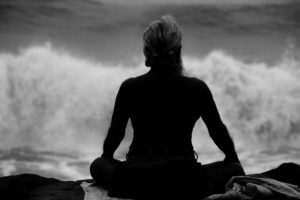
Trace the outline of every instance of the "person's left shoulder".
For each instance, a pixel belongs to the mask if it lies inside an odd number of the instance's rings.
[[[186,77],[184,78],[188,79],[188,81],[192,82],[192,83],[200,85],[204,83],[205,82],[201,79],[195,76],[189,75],[185,75],[182,77]]]
[[[197,77],[189,75],[189,76],[187,75],[183,75],[182,78],[184,82],[188,85],[189,85],[194,88],[199,89],[199,88],[203,88],[204,85],[206,85],[205,82],[201,79],[200,79]]]

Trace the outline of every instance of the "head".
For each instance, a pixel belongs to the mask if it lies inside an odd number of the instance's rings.
[[[177,23],[175,18],[169,15],[165,15],[159,20],[157,20],[151,23],[144,32],[143,37],[144,47],[143,51],[146,58],[145,64],[149,67],[156,68],[166,68],[172,70],[181,72],[183,68],[182,64],[181,53],[181,47],[182,35],[180,27]]]

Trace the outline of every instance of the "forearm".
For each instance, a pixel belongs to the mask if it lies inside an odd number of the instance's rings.
[[[216,105],[213,98],[212,94],[206,84],[204,84],[203,87],[204,90],[203,101],[202,116],[205,123],[208,129],[210,135],[213,140],[220,150],[225,154],[226,158],[226,160],[238,161],[238,157],[236,152],[235,149],[233,141],[227,129],[227,128],[222,121],[220,116]]]
[[[115,152],[124,137],[125,133],[124,131],[111,128],[108,131],[108,133],[106,138],[104,141],[103,148],[103,152],[102,157],[109,158],[107,159],[112,159]]]
[[[234,161],[238,161],[238,157],[236,152],[232,138],[231,138],[226,126],[222,123],[219,123],[218,125],[213,128],[215,129],[210,130],[210,134],[215,143],[221,151],[225,154],[226,158]]]

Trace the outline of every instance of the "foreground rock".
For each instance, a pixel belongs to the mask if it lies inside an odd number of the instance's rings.
[[[51,178],[47,178],[32,174],[23,174],[21,175],[0,177],[0,199],[7,200],[84,200],[85,194],[81,186],[82,182],[91,183],[93,180],[66,181],[61,181],[57,179]],[[286,183],[293,184],[296,186],[300,187],[300,165],[293,163],[285,163],[272,170],[267,171],[262,173],[249,175],[253,178],[269,178]],[[98,186],[92,186],[91,190],[90,196],[95,197],[90,199],[104,200],[105,199],[116,199],[107,197],[107,191],[102,188]],[[282,194],[279,199],[283,200]],[[220,199],[224,198],[221,194]],[[97,190],[92,189],[93,188]]]
[[[84,200],[84,192],[80,185],[83,181],[61,181],[57,179],[41,177],[41,176],[30,174],[21,174],[23,175],[9,176],[0,178],[0,191],[1,199],[10,200]]]

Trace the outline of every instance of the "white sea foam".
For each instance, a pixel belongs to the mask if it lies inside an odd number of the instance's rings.
[[[300,68],[299,63],[286,57],[281,62],[273,66],[269,66],[264,63],[255,63],[247,64],[221,51],[214,51],[206,57],[202,59],[189,59],[190,73],[205,80],[211,88],[220,111],[225,121],[233,135],[244,141],[249,140],[248,144],[255,148],[259,147],[275,148],[285,143],[290,146],[292,141],[298,138],[300,131],[300,117],[299,113],[300,109]]]
[[[140,74],[147,70],[142,63],[138,66],[111,66],[72,56],[68,52],[57,49],[48,44],[38,46],[34,46],[23,49],[18,54],[0,53],[0,142],[1,148],[9,148],[25,146],[43,150],[88,153],[91,157],[101,152],[102,142],[108,128],[116,92],[121,82],[128,77]],[[286,57],[279,63],[273,66],[263,63],[246,63],[224,52],[215,50],[205,57],[199,58],[183,57],[187,74],[198,77],[206,81],[213,93],[220,112],[232,135],[240,152],[257,149],[268,148],[275,149],[281,146],[295,146],[299,145],[300,123],[300,69],[299,62]],[[205,127],[200,121],[194,131],[194,138],[193,142],[197,150],[204,152],[215,148],[212,143],[207,146],[208,137],[198,132],[205,132]],[[127,139],[127,144],[120,147],[119,156],[124,154],[129,143]],[[128,132],[132,132],[129,127]]]

